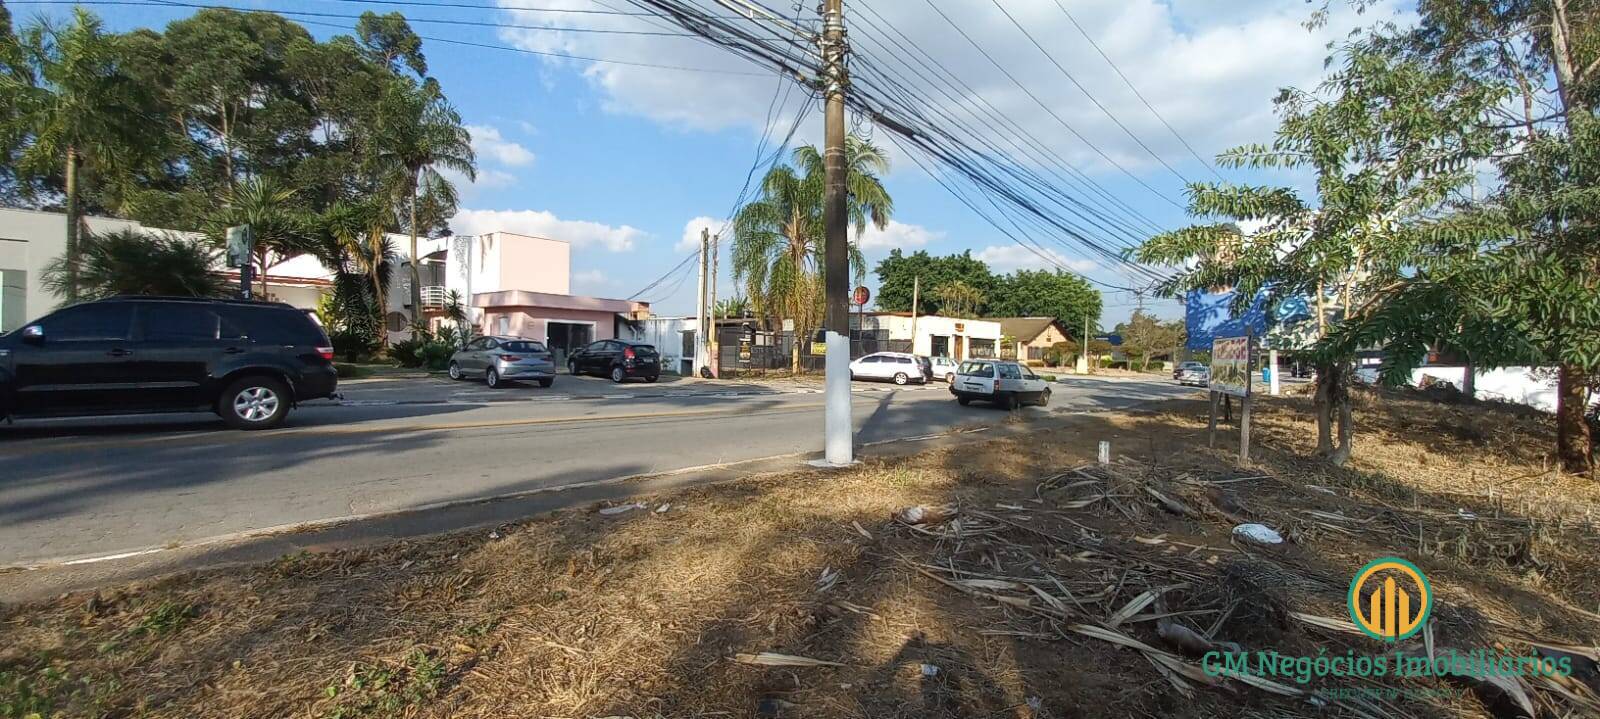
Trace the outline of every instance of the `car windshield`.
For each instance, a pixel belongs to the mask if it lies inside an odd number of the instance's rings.
[[[539,342],[519,340],[505,341],[499,346],[503,349],[513,352],[536,353],[541,353],[546,351],[545,346]]]

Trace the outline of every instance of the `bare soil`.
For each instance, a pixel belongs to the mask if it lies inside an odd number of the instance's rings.
[[[1600,544],[1596,524],[1600,485],[1552,472],[1549,417],[1500,407],[1442,405],[1411,395],[1362,393],[1357,400],[1358,440],[1352,466],[1337,469],[1308,456],[1315,442],[1307,398],[1263,398],[1255,413],[1253,462],[1240,465],[1231,426],[1208,448],[1203,401],[1173,401],[1152,412],[1085,416],[1020,439],[989,440],[843,471],[760,477],[648,499],[641,507],[569,511],[496,528],[368,549],[288,556],[268,565],[191,574],[0,609],[0,717],[957,717],[1516,716],[1519,692],[1541,716],[1596,716],[1600,681],[1591,657],[1600,638]],[[1347,628],[1345,596],[1352,575],[1368,561],[1393,554],[1425,570],[1437,595],[1430,635],[1436,647],[1533,652],[1533,642],[1564,647],[1580,669],[1571,680],[1530,680],[1508,688],[1420,679],[1387,685],[1421,691],[1408,697],[1318,698],[1312,692],[1380,684],[1327,677],[1249,682],[1203,674],[1195,643],[1316,656],[1394,650]],[[1230,530],[1241,520],[1267,524],[1287,539],[1272,548],[1235,541]],[[1113,463],[1093,463],[1101,440],[1112,442]]]

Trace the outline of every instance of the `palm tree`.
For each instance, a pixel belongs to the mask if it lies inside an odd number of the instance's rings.
[[[391,83],[380,106],[375,134],[373,160],[380,176],[386,179],[404,205],[410,238],[411,295],[414,321],[420,318],[421,292],[418,264],[418,198],[424,193],[440,206],[454,206],[456,199],[454,187],[439,171],[441,167],[475,179],[475,161],[470,134],[463,125],[459,114],[444,98],[435,80],[429,78],[419,87],[406,80],[397,80]]]
[[[254,177],[241,182],[228,192],[223,210],[213,219],[211,231],[214,237],[220,238],[228,226],[249,225],[253,238],[252,253],[260,274],[260,294],[264,300],[267,294],[269,269],[298,256],[313,253],[316,249],[311,221],[292,204],[295,193],[294,189],[280,187],[270,178]]]
[[[822,260],[825,236],[822,218],[824,175],[820,154],[813,146],[796,149],[792,157],[804,174],[787,165],[772,168],[762,180],[760,198],[740,208],[734,217],[733,268],[736,281],[742,282],[755,311],[773,320],[793,319],[797,338],[808,335],[819,323],[822,313]],[[888,168],[880,150],[867,141],[852,137],[846,140],[850,218],[859,235],[869,220],[880,229],[887,224],[893,205],[876,174]],[[858,281],[865,276],[865,263],[858,247],[852,242],[849,248],[851,271]],[[793,343],[792,370],[799,371],[799,343]]]
[[[745,297],[735,296],[730,298],[726,298],[717,302],[714,308],[714,318],[741,318],[747,316],[751,305]]]
[[[982,291],[960,280],[956,280],[935,289],[933,294],[941,303],[944,313],[952,317],[976,317],[987,298]]]
[[[78,298],[78,259],[84,226],[80,198],[80,172],[87,165],[113,176],[115,168],[129,168],[156,143],[140,136],[154,131],[152,124],[132,119],[141,114],[139,99],[144,91],[120,66],[116,36],[104,33],[99,18],[79,7],[68,25],[60,28],[42,20],[24,29],[18,37],[9,72],[0,72],[0,105],[10,108],[0,115],[0,135],[17,138],[24,144],[16,163],[22,175],[52,176],[57,168],[63,171],[67,224],[60,292],[69,300]]]
[[[169,235],[153,235],[129,229],[106,234],[86,234],[81,239],[78,256],[75,263],[65,255],[52,261],[42,274],[43,286],[59,295],[66,295],[67,283],[74,282],[78,298],[93,299],[126,294],[210,297],[224,296],[229,290],[227,281],[213,270],[216,251],[204,244]]]
[[[331,241],[330,253],[337,255],[340,260],[348,259],[370,280],[373,303],[372,308],[376,327],[384,327],[387,314],[386,273],[394,258],[394,252],[386,234],[386,209],[372,202],[356,203],[339,201],[335,203],[322,217],[324,231]],[[380,331],[382,344],[387,345],[387,332]]]

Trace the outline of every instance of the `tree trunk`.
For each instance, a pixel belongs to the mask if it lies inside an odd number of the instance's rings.
[[[1574,474],[1588,474],[1592,468],[1590,429],[1585,418],[1586,402],[1588,398],[1586,375],[1581,368],[1571,364],[1562,363],[1558,371],[1557,411],[1557,454],[1564,470]]]
[[[418,174],[412,176],[409,206],[409,217],[411,264],[411,296],[413,320],[417,322],[421,322],[422,316],[420,274],[420,259],[418,255],[418,235],[416,223],[416,209],[418,189]]]
[[[1326,336],[1326,316],[1324,294],[1324,284],[1319,279],[1316,289],[1317,334],[1318,340]]]
[[[1461,390],[1466,399],[1470,402],[1475,400],[1475,378],[1476,370],[1475,365],[1470,354],[1467,354],[1463,373],[1463,380]]]
[[[258,251],[257,257],[257,261],[260,271],[260,289],[256,299],[263,302],[268,301],[267,294],[268,276],[267,251],[263,249]]]
[[[1320,456],[1329,456],[1333,453],[1332,436],[1332,417],[1335,376],[1332,365],[1320,363],[1316,366],[1316,386],[1314,398],[1314,413],[1317,425],[1317,444],[1316,453]]]
[[[1342,376],[1339,380],[1339,389],[1335,398],[1338,414],[1338,446],[1329,456],[1329,461],[1336,466],[1343,466],[1349,459],[1353,450],[1353,414],[1352,403],[1348,387],[1348,376]]]
[[[81,222],[77,182],[78,155],[75,147],[69,146],[66,152],[65,170],[66,230],[65,262],[66,268],[66,299],[69,303],[78,300],[78,277],[80,246],[80,228]]]
[[[791,373],[797,375],[801,372],[800,357],[800,335],[797,331],[792,337],[791,366]]]

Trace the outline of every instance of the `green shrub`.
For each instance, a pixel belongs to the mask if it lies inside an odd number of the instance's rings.
[[[372,368],[354,364],[340,362],[336,362],[334,365],[339,379],[353,379],[364,378],[372,376],[373,372]]]
[[[1057,375],[1043,374],[1039,375],[1040,379],[1050,383],[1053,383],[1057,381]]]
[[[376,338],[370,334],[358,331],[348,330],[340,330],[332,333],[330,337],[335,354],[341,361],[354,363],[370,361],[376,355],[379,343]]]
[[[437,371],[446,369],[452,356],[456,350],[455,346],[441,342],[435,341],[422,345],[417,354],[420,361],[420,365],[431,371]]]
[[[415,336],[395,343],[390,348],[390,358],[403,367],[421,367],[423,363],[420,352],[426,341]]]

